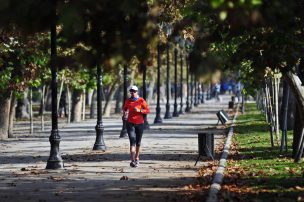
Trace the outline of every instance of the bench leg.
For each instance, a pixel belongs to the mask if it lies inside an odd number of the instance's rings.
[[[207,152],[205,150],[206,153],[210,154],[209,155],[212,159],[214,162],[214,158],[213,155],[212,155],[210,150],[207,144],[206,147]]]
[[[201,156],[202,155],[198,155],[197,159],[194,165],[195,167],[196,165],[199,160]]]

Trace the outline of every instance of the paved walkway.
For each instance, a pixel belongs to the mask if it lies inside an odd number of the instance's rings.
[[[217,119],[215,113],[220,109],[227,109],[229,97],[225,96],[222,102],[209,101],[194,108],[191,112],[172,119],[163,119],[163,124],[155,125],[151,124],[151,129],[144,132],[142,143],[142,152],[140,158],[140,167],[136,168],[129,167],[129,143],[127,138],[119,138],[121,127],[121,120],[118,116],[104,119],[104,138],[107,148],[107,152],[92,151],[95,139],[95,130],[96,120],[87,120],[81,123],[75,123],[68,125],[60,124],[60,134],[62,139],[60,147],[65,169],[61,170],[45,170],[46,163],[49,155],[50,145],[48,138],[51,130],[46,126],[46,132],[35,132],[34,136],[25,136],[0,142],[0,202],[11,201],[187,201],[181,196],[187,191],[184,186],[194,183],[197,174],[197,170],[200,166],[204,166],[204,162],[200,161],[195,167],[194,164],[198,154],[197,133],[207,131],[214,132],[217,145],[223,140],[225,133],[221,126],[216,127]],[[21,122],[16,128],[16,133],[23,134],[27,129]],[[153,123],[155,115],[152,111],[148,118],[149,123]],[[164,114],[164,108],[161,113]]]

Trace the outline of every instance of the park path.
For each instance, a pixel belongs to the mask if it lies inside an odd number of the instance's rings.
[[[119,138],[121,127],[121,120],[119,116],[104,119],[104,138],[107,148],[107,152],[92,151],[95,138],[95,130],[96,120],[89,120],[79,123],[73,123],[68,125],[60,124],[60,131],[61,139],[60,148],[65,168],[61,170],[45,170],[46,163],[49,155],[50,145],[48,139],[50,132],[48,125],[46,132],[35,132],[33,137],[24,135],[26,130],[22,124],[16,126],[16,133],[21,135],[18,138],[0,142],[0,202],[11,201],[187,201],[182,195],[187,191],[186,186],[195,182],[198,168],[206,164],[202,161],[194,166],[198,153],[198,144],[197,136],[198,132],[214,132],[216,145],[222,143],[226,132],[222,126],[217,126],[216,112],[220,109],[227,109],[229,96],[223,96],[223,102],[217,102],[212,100],[193,108],[191,112],[172,119],[163,119],[163,123],[156,125],[152,124],[155,116],[153,106],[151,106],[152,112],[148,117],[151,129],[144,132],[142,143],[142,149],[140,167],[136,168],[129,167],[129,143],[127,138]],[[161,113],[164,114],[164,108]]]

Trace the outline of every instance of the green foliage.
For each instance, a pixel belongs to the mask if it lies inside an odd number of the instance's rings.
[[[304,17],[302,13],[304,6],[300,1],[291,1],[287,2],[282,0],[261,1],[263,0],[244,0],[234,1],[212,0],[208,2],[202,1],[195,1],[193,4],[186,7],[183,17],[194,27],[195,44],[190,56],[191,71],[200,75],[207,74],[217,69],[230,69],[241,73],[241,79],[244,83],[246,93],[252,94],[255,88],[259,88],[263,80],[266,67],[277,68],[282,72],[293,71],[293,67],[296,66],[304,50],[303,35],[303,27]]]
[[[10,82],[13,69],[12,67],[9,67],[1,71],[0,72],[0,92],[2,92],[7,89],[7,86],[8,88]]]
[[[246,194],[247,198],[246,200],[251,201],[254,199],[261,199],[267,201],[271,199],[278,194],[287,201],[296,200],[301,193],[301,189],[295,189],[295,187],[304,187],[304,182],[302,177],[304,170],[304,163],[296,164],[293,161],[289,154],[281,154],[278,147],[272,148],[270,142],[269,126],[265,121],[265,116],[256,110],[256,105],[252,103],[253,104],[246,104],[246,114],[240,116],[237,120],[237,124],[235,128],[236,133],[235,138],[237,151],[235,156],[230,156],[235,160],[229,160],[228,167],[235,170],[234,174],[239,176],[238,182],[240,190],[243,187],[250,188],[251,192]],[[291,148],[292,137],[292,133],[288,132],[288,147]],[[257,193],[257,195],[250,195],[253,193]]]

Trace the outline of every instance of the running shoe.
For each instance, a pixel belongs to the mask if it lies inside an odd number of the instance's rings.
[[[130,167],[137,167],[136,163],[134,162],[136,161],[131,161],[130,163]]]
[[[139,160],[135,160],[135,164],[137,168],[139,165]]]

